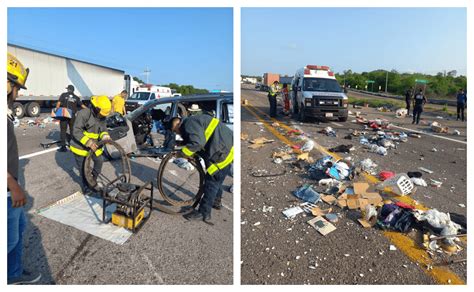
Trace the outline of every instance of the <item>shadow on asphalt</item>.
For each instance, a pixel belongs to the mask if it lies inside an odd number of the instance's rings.
[[[23,238],[24,238],[23,243],[23,263],[24,269],[33,272],[39,272],[42,274],[42,278],[38,284],[55,284],[55,282],[48,262],[46,253],[42,243],[42,237],[40,229],[32,222],[33,212],[30,212],[34,204],[34,198],[25,189],[25,193],[27,197],[27,204],[25,207],[26,222],[26,227]],[[20,162],[20,175],[19,180],[21,185],[25,185],[24,169],[29,162],[29,159],[22,159]]]

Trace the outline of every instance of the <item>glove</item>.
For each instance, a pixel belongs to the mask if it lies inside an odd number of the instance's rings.
[[[104,135],[102,138],[103,141],[111,141],[112,140],[110,136],[108,135]]]
[[[95,152],[98,148],[98,145],[96,144],[96,140],[92,139],[90,139],[86,142],[86,146],[88,147]]]

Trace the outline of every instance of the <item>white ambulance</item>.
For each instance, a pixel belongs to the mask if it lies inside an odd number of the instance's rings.
[[[329,119],[336,118],[342,122],[347,121],[348,115],[348,98],[338,83],[334,74],[328,66],[308,65],[296,71],[291,84],[292,88],[292,92],[290,100],[291,111],[300,121],[304,121],[309,117],[321,119]]]
[[[133,94],[127,99],[126,103],[126,107],[127,111],[131,111],[135,109],[149,101],[156,99],[168,97],[172,97],[173,95],[171,88],[167,87],[157,86],[149,84],[141,85],[134,90]]]

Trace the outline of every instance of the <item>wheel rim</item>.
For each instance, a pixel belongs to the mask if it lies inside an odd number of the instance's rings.
[[[20,108],[22,107],[17,106],[15,109],[15,112],[16,116],[21,116],[23,112],[24,111]]]

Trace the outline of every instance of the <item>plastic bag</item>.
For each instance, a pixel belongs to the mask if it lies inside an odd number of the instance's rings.
[[[186,159],[182,158],[176,158],[173,162],[179,167],[186,170],[190,171],[194,170],[194,166]]]
[[[301,151],[305,152],[309,152],[314,149],[315,144],[313,140],[309,139],[308,139],[306,143],[302,146]]]
[[[412,177],[411,180],[414,184],[420,186],[427,187],[427,185],[426,181],[422,178]]]
[[[362,170],[365,171],[370,172],[374,171],[377,166],[371,159],[367,158],[359,163]]]

